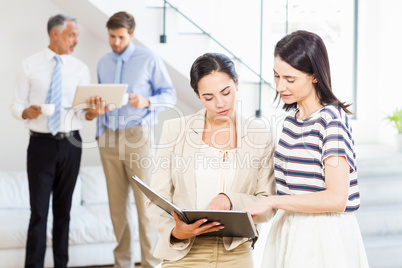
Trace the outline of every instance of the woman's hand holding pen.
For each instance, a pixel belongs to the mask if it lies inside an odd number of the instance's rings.
[[[176,223],[175,227],[172,231],[172,236],[176,238],[177,239],[182,240],[190,238],[201,234],[211,232],[218,231],[223,228],[225,227],[220,224],[220,223],[215,221],[215,222],[206,223],[208,219],[201,219],[191,224],[186,224],[185,222],[181,221],[177,214],[173,212],[172,211],[172,216],[173,216]]]

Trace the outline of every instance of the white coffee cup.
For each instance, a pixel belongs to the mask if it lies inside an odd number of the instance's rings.
[[[41,106],[41,110],[42,114],[49,116],[51,116],[55,111],[55,104],[42,104]]]
[[[129,94],[127,93],[126,92],[123,96],[121,106],[122,106],[126,105],[129,101]]]

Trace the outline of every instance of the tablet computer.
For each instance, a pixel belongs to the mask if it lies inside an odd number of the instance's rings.
[[[126,84],[89,84],[87,85],[78,85],[76,91],[74,99],[72,106],[73,109],[83,109],[87,108],[86,104],[86,100],[93,96],[97,96],[101,97],[105,100],[106,106],[112,105],[114,109],[120,108],[124,102],[124,95],[126,92],[128,85]]]
[[[132,178],[141,191],[147,196],[149,200],[169,214],[174,211],[184,223],[191,223],[204,218],[208,220],[207,222],[218,221],[225,227],[219,231],[202,234],[202,236],[240,237],[253,238],[258,236],[254,223],[250,214],[246,211],[224,210],[195,210],[181,209],[154,191],[140,179],[136,176],[133,176]]]

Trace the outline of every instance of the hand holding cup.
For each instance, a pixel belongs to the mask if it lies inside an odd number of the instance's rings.
[[[41,110],[42,114],[49,116],[51,116],[55,111],[55,104],[47,103],[46,104],[42,104],[41,106]]]

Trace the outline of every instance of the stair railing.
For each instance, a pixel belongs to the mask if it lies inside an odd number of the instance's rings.
[[[191,19],[168,1],[164,0],[163,11],[163,32],[160,36],[160,43],[167,43],[166,28],[166,13],[167,5],[179,14],[199,30],[203,34],[209,38],[224,50],[231,55],[232,58],[239,62],[251,72],[259,78],[258,107],[256,111],[256,116],[260,118],[262,113],[261,110],[261,103],[262,85],[265,84],[272,88],[273,88],[271,84],[262,77],[262,54],[263,48],[262,50],[263,42],[263,0],[259,0],[261,1],[260,37],[260,66],[259,73],[252,68],[246,63],[238,57],[230,50],[219,41],[207,32]]]

